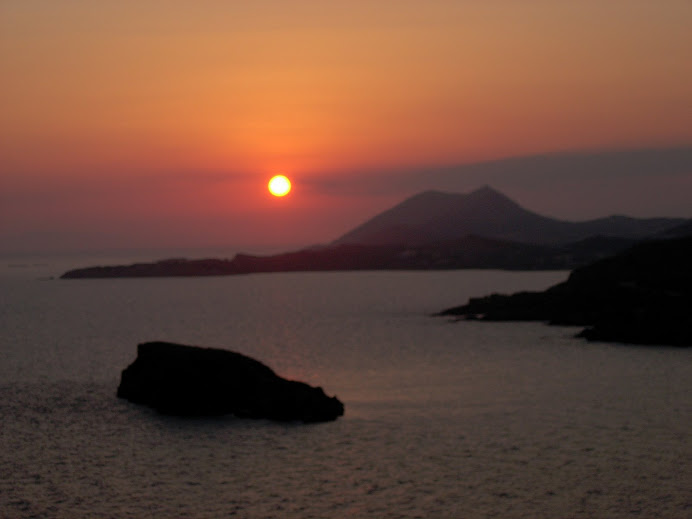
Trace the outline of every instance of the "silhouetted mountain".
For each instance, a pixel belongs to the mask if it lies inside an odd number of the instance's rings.
[[[525,209],[501,193],[487,186],[467,194],[444,193],[435,191],[423,192],[408,199],[362,224],[333,242],[335,244],[387,245],[398,244],[415,245],[437,241],[456,240],[472,234],[496,239],[539,244],[562,244],[579,241],[596,235],[634,239],[640,239],[684,223],[684,218],[666,218],[639,219],[622,216],[614,216],[582,222],[567,222],[539,215]]]
[[[62,278],[80,278],[232,275],[265,272],[360,270],[416,270],[482,268],[509,269],[570,269],[621,251],[640,239],[672,229],[684,230],[691,221],[673,218],[638,219],[621,216],[614,216],[580,223],[566,222],[538,215],[523,208],[502,194],[487,186],[469,194],[455,194],[432,191],[423,192],[378,215],[331,244],[268,256],[238,254],[231,260],[212,259],[198,260],[171,259],[153,263],[85,268],[66,272]]]

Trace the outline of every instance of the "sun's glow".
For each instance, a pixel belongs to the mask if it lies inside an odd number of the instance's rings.
[[[286,195],[290,192],[291,188],[291,182],[286,176],[282,175],[277,175],[272,177],[268,184],[268,189],[271,194],[277,197],[281,197]]]

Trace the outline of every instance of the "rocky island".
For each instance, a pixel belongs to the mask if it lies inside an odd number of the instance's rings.
[[[137,359],[122,372],[121,381],[116,395],[131,402],[151,407],[164,414],[184,416],[214,416],[230,414],[246,418],[262,418],[281,421],[301,421],[305,423],[331,421],[343,415],[344,405],[335,397],[328,397],[320,387],[312,387],[305,383],[285,379],[277,375],[269,367],[254,359],[233,351],[161,342],[149,342],[138,345]]]
[[[542,321],[557,325],[572,325],[586,327],[579,335],[589,340],[658,345],[692,346],[692,237],[643,242],[615,255],[574,270],[566,281],[541,292],[523,292],[510,295],[493,294],[485,297],[470,299],[467,304],[447,309],[435,315],[491,321],[525,320]]]

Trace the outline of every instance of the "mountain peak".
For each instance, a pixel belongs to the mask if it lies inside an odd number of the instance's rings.
[[[492,187],[486,184],[468,193],[463,193],[451,192],[436,190],[428,190],[422,191],[411,197],[411,198],[418,197],[451,196],[457,197],[462,196],[467,196],[479,194],[492,194],[501,196],[505,196],[500,192]]]
[[[518,205],[502,193],[487,185],[485,185],[477,189],[468,193],[457,193],[434,190],[428,190],[420,192],[408,198],[401,203],[400,206],[407,204],[423,204],[442,203],[449,204],[452,208],[471,201],[490,204],[497,203],[505,203],[509,202],[515,205]]]
[[[654,234],[676,225],[683,224],[683,220],[657,219],[642,220],[620,216],[579,223],[563,221],[543,216],[527,210],[505,195],[489,186],[485,185],[467,194],[431,190],[421,192],[408,198],[399,204],[377,215],[334,241],[333,245],[349,244],[368,245],[416,245],[457,240],[473,234],[487,238],[541,244],[556,244],[574,242],[595,235],[602,235],[612,237],[636,238]]]
[[[490,186],[486,184],[475,190],[470,193],[471,194],[488,194],[501,195],[501,193]]]
[[[508,197],[502,193],[487,185],[485,185],[469,193],[466,197],[470,199],[482,199],[488,201],[497,201],[510,202],[515,205],[518,205]]]
[[[435,200],[452,196],[456,196],[456,194],[435,190],[426,190],[413,195],[406,199],[403,203],[412,200]]]
[[[435,190],[424,191],[412,196],[390,209],[378,215],[336,240],[334,244],[359,244],[363,245],[388,244],[414,244],[434,240],[443,240],[460,237],[485,230],[469,224],[470,220],[476,220],[483,215],[494,214],[498,219],[505,215],[511,220],[517,211],[523,211],[518,205],[501,193],[486,185],[468,194],[444,192]]]

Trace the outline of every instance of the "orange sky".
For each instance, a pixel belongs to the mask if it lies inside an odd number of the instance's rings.
[[[466,163],[547,152],[689,146],[692,141],[692,2],[687,0],[535,1],[358,1],[340,2],[269,0],[252,2],[153,0],[130,2],[4,0],[0,4],[0,238],[71,233],[96,246],[304,244],[331,239],[411,192],[399,187],[397,170]],[[276,172],[293,177],[295,191],[283,201],[266,196],[265,181]],[[348,186],[363,171],[379,171],[392,187],[370,194]],[[330,183],[342,184],[342,191],[323,188]]]

